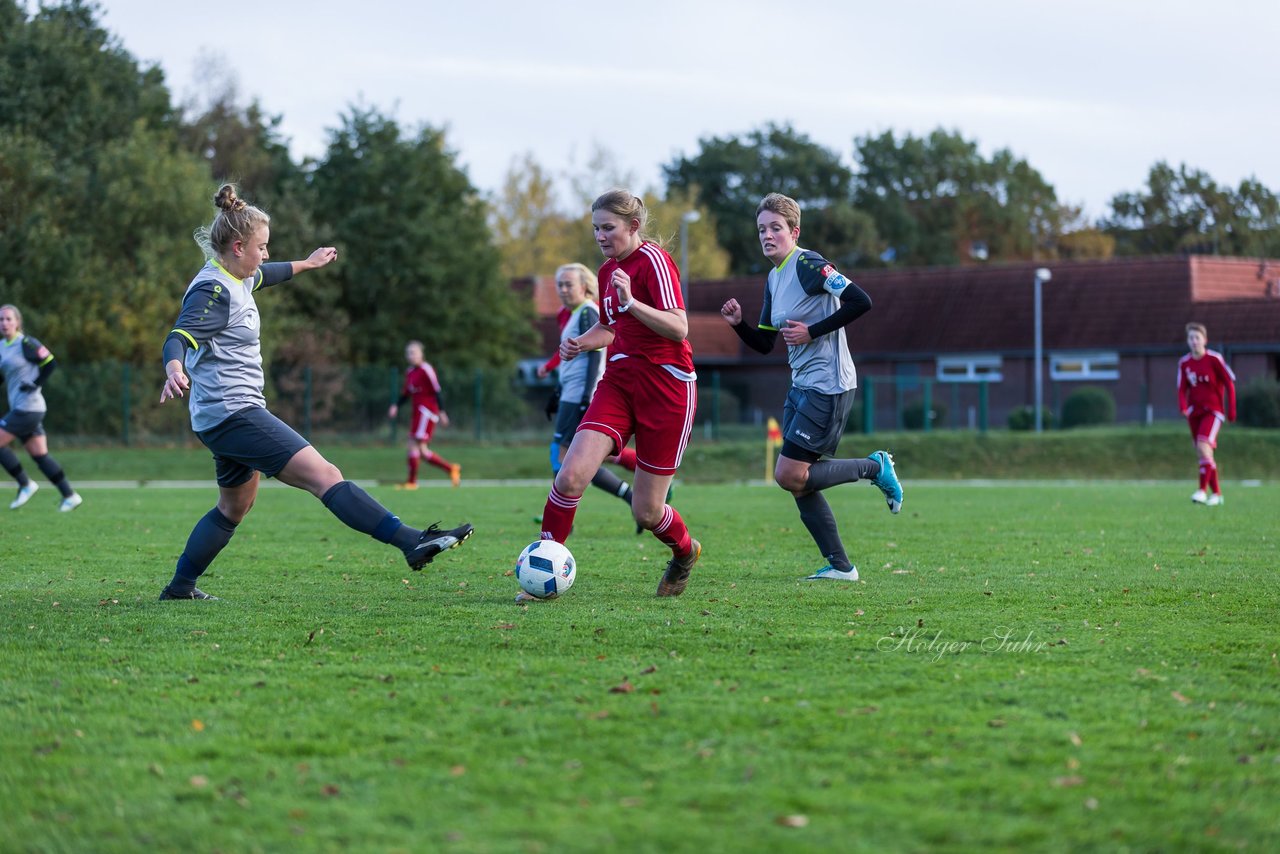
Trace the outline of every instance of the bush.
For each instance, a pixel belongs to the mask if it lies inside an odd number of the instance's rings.
[[[925,416],[923,402],[914,402],[904,407],[902,415],[904,428],[908,430],[920,430],[924,428]],[[947,412],[946,406],[934,401],[929,416],[931,426],[944,422]]]
[[[1238,419],[1241,424],[1253,427],[1280,428],[1280,383],[1273,379],[1259,377],[1250,382],[1238,393],[1237,410]]]
[[[1008,418],[1008,426],[1010,430],[1021,431],[1029,431],[1034,430],[1034,406],[1024,406],[1010,411]],[[1051,429],[1054,425],[1053,412],[1047,407],[1042,407],[1041,412],[1042,425],[1043,429]]]
[[[1068,396],[1062,407],[1062,428],[1115,423],[1116,404],[1110,392],[1102,388],[1087,386],[1078,389]]]

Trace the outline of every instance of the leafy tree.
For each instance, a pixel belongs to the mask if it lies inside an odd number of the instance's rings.
[[[829,258],[845,265],[864,263],[878,254],[878,242],[872,220],[851,205],[852,171],[841,162],[839,156],[786,125],[771,124],[735,137],[700,139],[698,155],[677,158],[663,168],[669,191],[695,194],[706,205],[715,220],[718,243],[728,251],[733,273],[759,273],[770,265],[761,253],[754,224],[756,206],[766,193],[778,191],[795,199],[802,207],[803,244],[823,252]]]
[[[551,275],[560,264],[578,260],[582,243],[580,219],[563,214],[557,204],[553,178],[535,161],[531,151],[512,159],[501,189],[492,200],[490,216],[496,244],[502,256],[502,274],[509,278],[538,275]]]
[[[314,220],[331,234],[340,252],[340,263],[331,267],[338,283],[337,308],[348,317],[352,354],[358,362],[398,362],[406,338],[421,338],[432,361],[447,366],[506,366],[531,343],[529,308],[514,299],[486,224],[486,206],[446,147],[443,131],[427,127],[408,137],[392,119],[371,108],[353,107],[332,133],[326,154],[313,171]]]
[[[1102,227],[1117,240],[1117,252],[1123,255],[1189,253],[1264,256],[1280,251],[1280,205],[1275,194],[1253,178],[1243,181],[1238,190],[1218,185],[1206,172],[1181,165],[1176,169],[1161,161],[1151,166],[1144,191],[1117,194],[1111,201],[1112,215],[1103,219]]]
[[[860,169],[855,180],[854,204],[870,214],[881,237],[888,243],[893,259],[900,263],[928,265],[954,264],[971,259],[1025,259],[1051,256],[1067,212],[1059,204],[1053,187],[1030,165],[1004,148],[987,160],[981,156],[976,143],[940,129],[923,138],[908,134],[900,140],[891,132],[854,139],[854,148]]]
[[[603,261],[593,237],[590,206],[599,193],[611,187],[633,187],[634,178],[618,169],[613,154],[597,144],[584,167],[565,176],[571,189],[570,209],[566,212],[558,202],[554,177],[546,172],[529,152],[514,159],[499,194],[493,199],[491,216],[496,240],[504,258],[503,272],[510,277],[535,274],[548,275],[560,264],[576,260],[594,268]],[[689,263],[692,278],[720,278],[728,274],[728,254],[716,243],[714,218],[691,192],[675,190],[665,198],[651,188],[640,193],[650,211],[650,233],[681,261],[679,238],[681,217],[693,209],[699,218],[688,225]]]
[[[689,280],[693,281],[721,279],[730,275],[730,255],[717,241],[717,222],[714,214],[699,201],[696,192],[682,189],[670,189],[664,199],[652,190],[644,196],[656,234],[663,239],[664,246],[678,264],[683,262],[685,254],[679,240],[681,219],[690,212],[696,213],[698,217],[687,225]]]
[[[67,361],[116,358],[151,363],[158,358],[158,343],[177,308],[176,298],[194,270],[190,230],[202,220],[198,200],[206,194],[207,174],[199,160],[177,149],[174,114],[159,70],[141,68],[96,21],[94,6],[79,2],[43,7],[30,19],[13,0],[0,0],[0,245],[0,291],[23,309],[27,325]]]
[[[256,100],[243,104],[236,73],[219,54],[203,54],[197,58],[199,94],[187,98],[178,137],[183,147],[206,162],[214,180],[201,199],[206,205],[217,186],[228,181],[237,184],[242,196],[271,215],[271,255],[277,259],[303,258],[317,246],[331,242],[312,220],[310,191],[304,169],[292,161],[280,127],[282,116],[268,114]],[[307,277],[304,287],[285,287],[268,290],[258,295],[264,309],[263,354],[268,362],[280,362],[279,370],[334,368],[349,356],[343,347],[335,345],[346,331],[346,317],[337,309],[338,287],[332,268]],[[206,221],[215,213],[210,205],[202,209]]]

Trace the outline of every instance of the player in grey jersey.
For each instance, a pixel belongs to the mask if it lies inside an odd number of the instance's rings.
[[[821,491],[835,485],[868,478],[881,490],[892,513],[898,513],[904,496],[889,453],[877,450],[865,459],[823,459],[836,452],[853,402],[856,374],[843,327],[872,308],[869,296],[817,253],[798,248],[801,212],[797,202],[782,194],[769,193],[757,207],[757,231],[765,255],[775,266],[768,276],[759,326],[753,329],[743,322],[741,305],[733,298],[724,303],[720,313],[745,343],[762,354],[771,351],[780,332],[787,345],[793,381],[784,406],[783,443],[775,470],[775,482],[793,495],[803,522],[828,563],[808,579],[858,581],[858,572],[847,556],[832,510]]]
[[[253,295],[256,290],[286,281],[298,272],[321,268],[337,258],[336,248],[319,247],[306,260],[268,264],[269,216],[238,198],[234,186],[227,183],[213,200],[219,211],[210,226],[196,233],[208,261],[187,288],[178,322],[163,344],[166,379],[159,402],[190,394],[189,409],[194,432],[213,453],[220,494],[217,505],[196,524],[177,563],[174,578],[162,592],[160,599],[215,599],[197,588],[195,583],[230,539],[254,503],[261,473],[312,493],[347,526],[401,549],[411,569],[419,570],[441,552],[462,544],[473,532],[469,523],[445,532],[433,525],[425,530],[411,529],[328,462],[308,442],[266,409],[259,335],[260,323]]]
[[[62,497],[59,508],[63,513],[72,510],[82,503],[82,499],[71,487],[60,465],[49,455],[43,420],[47,407],[42,391],[43,384],[57,366],[53,354],[36,339],[24,333],[21,314],[15,305],[2,305],[0,309],[0,378],[7,386],[9,410],[0,421],[0,465],[18,482],[19,490],[9,509],[16,509],[27,503],[40,487],[26,475],[17,456],[9,446],[13,439],[19,439],[40,469],[59,490]]]

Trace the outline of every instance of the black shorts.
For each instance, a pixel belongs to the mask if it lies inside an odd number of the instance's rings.
[[[582,402],[569,402],[561,401],[557,408],[553,441],[560,446],[567,448],[571,443],[577,429],[587,409],[587,404]]]
[[[786,399],[782,429],[784,443],[781,453],[788,458],[812,463],[824,456],[834,455],[840,442],[854,401],[855,390],[833,395],[792,387]]]
[[[236,487],[248,481],[256,469],[269,477],[275,477],[296,453],[309,445],[298,433],[263,407],[251,407],[236,412],[211,429],[196,434],[212,452],[215,460],[217,482],[220,487]]]
[[[19,410],[12,410],[0,419],[0,428],[11,434],[24,443],[34,437],[46,435],[42,423],[45,413]]]

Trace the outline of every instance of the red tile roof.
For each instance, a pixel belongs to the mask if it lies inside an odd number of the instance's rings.
[[[857,353],[930,353],[1026,350],[1033,348],[1033,271],[1044,265],[1052,271],[1052,280],[1042,286],[1045,347],[1118,349],[1179,346],[1185,341],[1184,324],[1195,319],[1208,327],[1212,346],[1268,345],[1280,348],[1279,261],[1201,256],[859,271],[852,276],[873,298],[873,311],[849,328],[850,347]],[[763,277],[691,283],[691,341],[697,356],[728,356],[732,346],[749,361],[756,355],[742,346],[718,317],[719,306],[731,296],[739,300],[749,321],[757,319],[762,301]],[[722,328],[702,322],[700,315],[715,320]]]

